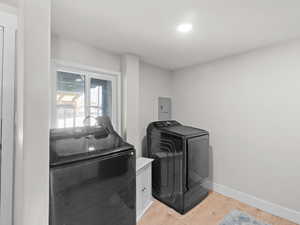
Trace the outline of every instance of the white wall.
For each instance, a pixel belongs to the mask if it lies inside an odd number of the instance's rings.
[[[188,68],[174,73],[173,93],[174,105],[174,118],[184,123],[209,130],[211,135],[210,139],[213,153],[213,181],[271,202],[299,211],[300,181],[300,104],[300,41],[275,47],[258,50],[239,56],[231,57],[204,65]]]
[[[62,38],[52,35],[51,42],[51,57],[58,60],[75,63],[83,65],[90,66],[111,71],[120,72],[120,56],[111,53],[104,50],[98,49],[88,45],[72,40]]]
[[[18,9],[14,6],[9,5],[4,3],[0,3],[0,10],[1,12],[5,12],[11,14],[17,15],[18,11]]]
[[[48,219],[49,195],[49,142],[50,108],[50,17],[51,0],[42,1],[38,0],[19,0],[20,4],[18,18],[18,54],[17,77],[17,126],[16,169],[15,200],[14,225],[47,225],[49,221]]]
[[[139,122],[140,129],[140,133],[141,143],[145,136],[147,127],[150,122],[158,120],[158,97],[171,97],[171,89],[172,75],[170,71],[153,66],[142,62],[140,65],[140,124]],[[138,156],[141,156],[141,149],[138,150]]]
[[[123,96],[122,97],[122,126],[123,134],[126,139],[130,144],[134,145],[138,151],[140,145],[139,140],[140,140],[139,135],[139,122],[140,112],[139,97],[140,93],[139,84],[140,75],[139,71],[140,61],[138,56],[127,54],[122,57],[122,86],[123,90],[122,91]]]

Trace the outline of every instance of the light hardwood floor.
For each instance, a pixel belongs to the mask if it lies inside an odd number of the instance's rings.
[[[231,198],[226,197],[218,193],[212,192],[205,200],[193,209],[184,215],[180,215],[175,211],[169,208],[163,204],[156,200],[141,219],[137,225],[218,225],[227,213],[235,209],[245,212],[263,222],[273,225],[298,225],[296,224],[281,218],[274,216],[263,211],[252,207]]]

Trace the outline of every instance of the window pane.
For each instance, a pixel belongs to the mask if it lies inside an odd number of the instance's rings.
[[[112,117],[112,82],[108,80],[104,80],[93,78],[91,78],[90,89],[90,115],[94,117],[106,115],[107,116]]]
[[[83,76],[76,74],[58,71],[57,74],[56,97],[56,127],[59,128],[74,127],[78,127],[83,126],[83,121],[85,117],[85,107],[84,103],[85,97],[85,79]]]

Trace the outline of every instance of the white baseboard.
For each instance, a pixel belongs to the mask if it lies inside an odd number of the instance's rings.
[[[249,194],[245,193],[239,191],[223,185],[206,181],[205,186],[205,187],[216,192],[240,201],[244,203],[254,207],[262,210],[276,216],[286,219],[295,223],[300,224],[300,212],[284,207],[281,206],[256,197]]]

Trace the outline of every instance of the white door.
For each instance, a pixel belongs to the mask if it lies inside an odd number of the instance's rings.
[[[14,16],[0,12],[0,145],[1,143],[0,152],[0,225],[12,225],[13,205],[13,168],[14,146],[14,91],[15,69],[15,44],[16,24],[16,20]]]

